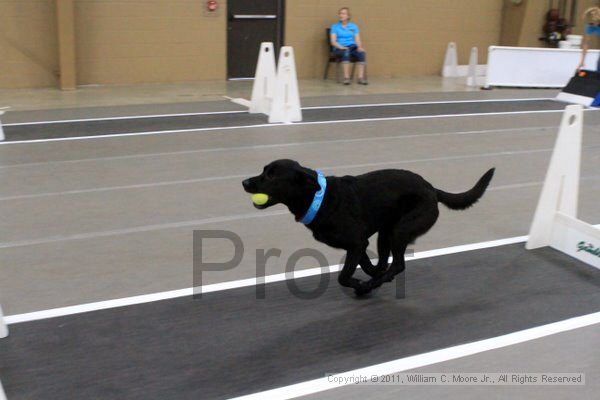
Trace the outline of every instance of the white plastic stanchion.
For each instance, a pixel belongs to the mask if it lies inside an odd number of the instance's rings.
[[[478,51],[477,47],[472,47],[470,55],[468,68],[467,81],[466,79],[467,86],[477,86],[477,75],[478,55]]]
[[[579,105],[572,105],[566,107],[547,173],[529,234],[529,238],[526,244],[526,249],[533,249],[546,246],[552,247],[597,268],[600,268],[600,229],[577,219],[578,193],[579,186],[583,117],[583,107]]]
[[[0,307],[0,338],[4,338],[8,336],[8,328],[4,320],[3,312],[1,306]]]
[[[442,75],[444,77],[458,77],[458,64],[457,47],[455,42],[449,42],[447,47],[443,66]]]
[[[1,118],[0,119],[0,141],[4,141],[5,139],[4,131],[3,130]],[[7,110],[11,107],[4,107],[0,108],[0,117],[2,117],[2,116],[6,110]]]
[[[487,65],[483,64],[477,64],[477,56],[475,56],[475,60],[474,67],[471,66],[474,52],[477,53],[477,48],[473,47],[471,51],[469,63],[468,65],[458,65],[457,46],[455,42],[450,42],[447,47],[442,72],[442,76],[451,78],[456,77],[470,77],[474,72],[474,76],[479,77],[485,76],[487,72]],[[473,79],[474,82],[477,82],[477,79]]]
[[[293,48],[288,46],[281,47],[277,71],[277,80],[275,88],[275,92],[269,116],[269,123],[281,122],[288,123],[301,121],[302,117],[296,69]]]
[[[263,42],[260,47],[253,85],[251,100],[240,98],[233,98],[225,96],[224,97],[235,103],[249,108],[249,113],[260,113],[269,114],[276,84],[276,71],[274,47],[272,42]]]
[[[293,48],[288,46],[282,47],[280,51],[279,62],[276,68],[273,44],[265,41],[261,46],[255,75],[251,100],[225,97],[233,102],[249,108],[249,113],[263,113],[269,116],[269,123],[288,123],[301,121],[302,117],[298,87],[298,83]]]
[[[265,42],[261,44],[254,81],[252,95],[249,110],[250,113],[261,113],[268,114],[270,110],[275,91],[276,81],[276,69],[274,48],[272,42]]]
[[[7,400],[5,393],[2,386],[2,384],[0,381],[0,400]]]
[[[0,307],[0,338],[4,338],[8,336],[8,328],[4,320],[3,312],[1,306]],[[0,400],[6,400],[6,396],[2,386],[2,383],[0,381]]]

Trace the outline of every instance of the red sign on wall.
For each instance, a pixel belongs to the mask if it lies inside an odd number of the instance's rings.
[[[218,4],[216,0],[208,0],[206,4],[206,10],[210,12],[215,12],[218,8]]]

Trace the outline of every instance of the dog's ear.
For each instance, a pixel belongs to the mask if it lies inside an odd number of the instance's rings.
[[[296,174],[295,179],[297,184],[310,188],[314,187],[318,190],[319,186],[316,172],[308,168],[300,166],[296,170]]]

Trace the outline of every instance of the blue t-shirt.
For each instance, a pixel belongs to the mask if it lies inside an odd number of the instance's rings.
[[[585,33],[588,35],[595,35],[600,36],[600,26],[597,26],[592,24],[588,24],[585,29]]]
[[[335,34],[337,39],[337,43],[345,47],[356,44],[355,37],[359,32],[359,29],[357,25],[349,21],[345,27],[339,22],[331,25],[331,34]]]

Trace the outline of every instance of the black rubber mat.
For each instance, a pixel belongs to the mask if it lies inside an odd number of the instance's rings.
[[[58,138],[163,131],[171,131],[223,127],[251,126],[269,123],[265,115],[242,112],[238,113],[194,115],[150,118],[145,117],[125,119],[42,124],[9,125],[4,128],[7,141],[17,141]],[[549,100],[529,100],[514,102],[508,101],[468,102],[462,103],[395,105],[307,109],[303,110],[303,121],[308,122],[399,117],[434,115],[455,115],[475,113],[487,113],[550,110],[563,110],[566,104]]]
[[[204,295],[201,299],[182,298],[12,325],[10,337],[0,340],[0,376],[10,399],[221,399],[260,391],[322,377],[327,373],[346,371],[416,354],[496,336],[600,310],[600,272],[552,249],[527,251],[520,244],[410,261],[406,273],[406,299],[396,299],[396,285],[382,286],[372,297],[358,300],[341,291],[333,275],[300,279],[296,282],[303,290],[316,289],[320,278],[329,278],[329,284],[323,294],[312,299],[303,299],[293,294],[288,281],[266,285],[264,299],[257,299],[254,286]]]

